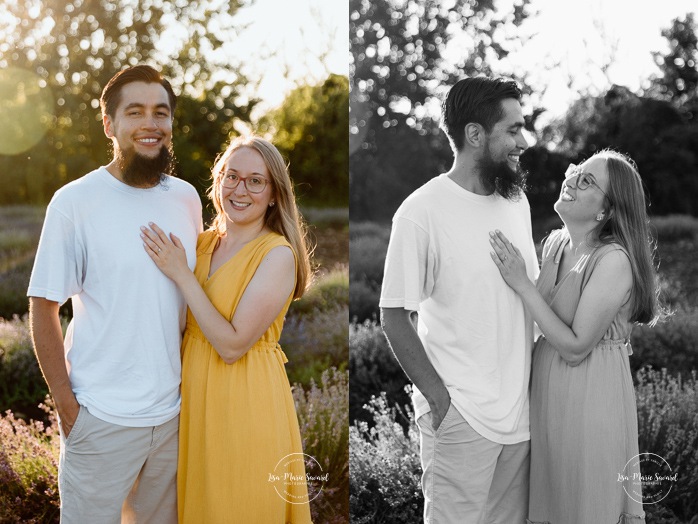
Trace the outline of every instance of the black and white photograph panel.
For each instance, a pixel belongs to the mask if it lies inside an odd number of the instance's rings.
[[[651,7],[624,0],[518,0],[510,1],[350,0],[350,317],[350,421],[351,521],[363,523],[641,524],[650,523],[695,524],[698,520],[698,378],[698,267],[694,255],[698,241],[698,23],[693,2],[673,0]]]

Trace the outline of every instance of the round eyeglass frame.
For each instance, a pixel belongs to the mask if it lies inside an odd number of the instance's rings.
[[[227,171],[220,171],[221,181],[221,186],[227,189],[234,189],[238,187],[241,181],[243,182],[245,187],[248,192],[255,194],[259,194],[263,192],[266,188],[269,182],[266,178],[259,176],[255,175],[251,177],[241,177],[237,175],[232,174],[238,178],[237,182],[231,185],[226,183],[227,177]],[[249,187],[247,181],[251,178],[259,178],[264,181],[263,187],[260,189],[253,189]]]
[[[570,163],[565,173],[565,183],[575,177],[574,185],[568,184],[571,187],[583,191],[587,189],[591,186],[593,186],[601,192],[608,200],[612,206],[613,202],[609,195],[598,185],[593,174],[582,171],[582,168],[572,163]],[[581,180],[583,187],[579,185]],[[581,177],[585,177],[584,178],[580,180]]]

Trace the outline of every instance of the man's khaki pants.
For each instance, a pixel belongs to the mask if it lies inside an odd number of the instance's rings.
[[[176,480],[179,416],[161,425],[152,427],[125,427],[103,421],[90,414],[85,407],[81,405],[78,417],[67,439],[61,435],[61,442],[59,466],[59,488],[61,500],[60,516],[62,524],[124,524],[128,523],[177,524]]]
[[[424,522],[428,524],[524,524],[528,511],[530,441],[509,445],[497,444],[481,436],[466,422],[452,403],[438,430],[433,431],[430,412],[422,416],[417,421],[420,432],[421,460],[423,470],[422,485],[425,501]]]

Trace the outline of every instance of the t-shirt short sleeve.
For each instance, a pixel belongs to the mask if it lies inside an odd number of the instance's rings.
[[[397,216],[394,220],[385,265],[380,302],[379,306],[383,308],[402,308],[413,311],[419,311],[419,303],[429,297],[434,285],[434,270],[435,258],[431,250],[429,235],[421,226],[408,218]]]
[[[83,250],[77,239],[74,223],[61,211],[54,205],[49,205],[46,215],[34,264],[27,293],[31,297],[41,297],[62,304],[81,290],[84,272],[84,255]]]

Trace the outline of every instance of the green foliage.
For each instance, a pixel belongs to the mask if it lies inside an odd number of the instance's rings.
[[[36,407],[48,393],[48,389],[46,385],[34,354],[27,317],[20,319],[16,317],[12,320],[6,320],[0,319],[0,413],[11,408],[20,416],[37,416]]]
[[[339,227],[343,228],[347,226],[349,222],[349,210],[347,206],[334,208],[328,207],[304,207],[301,207],[301,213],[307,222],[315,226],[332,227]]]
[[[0,419],[0,523],[18,523],[52,524],[58,522],[59,499],[57,481],[57,470],[59,450],[59,434],[55,414],[45,407],[51,425],[45,428],[42,422],[27,423],[14,417],[10,411]],[[294,387],[294,395],[305,452],[318,460],[329,479],[322,492],[311,503],[311,511],[315,521],[336,524],[345,523],[348,510],[348,476],[349,464],[347,407],[348,403],[348,372],[329,369],[322,374],[319,386],[313,382],[307,393],[299,386]]]
[[[350,429],[350,445],[351,493],[350,500],[351,522],[359,524],[400,524],[410,522],[421,522],[423,501],[420,482],[419,434],[410,408],[406,406],[404,410],[389,406],[385,393],[372,398],[365,407],[372,419],[372,426],[364,422],[355,423]],[[408,427],[407,431],[403,430],[403,425]]]
[[[310,384],[311,380],[317,380],[323,371],[333,366],[345,370],[348,357],[347,327],[348,321],[348,305],[339,303],[331,306],[325,310],[315,310],[312,315],[300,315],[288,317],[281,335],[280,343],[289,360],[287,371],[291,382],[298,382],[306,386]]]
[[[698,382],[695,371],[687,378],[682,379],[681,375],[671,376],[666,371],[644,370],[637,373],[636,400],[637,400],[640,452],[652,452],[664,458],[671,466],[673,472],[678,474],[678,479],[661,505],[671,509],[676,516],[686,521],[698,513],[698,500],[695,496],[698,491],[698,405]]]
[[[287,370],[291,383],[298,382],[309,388],[313,380],[317,382],[325,370],[333,367],[345,371],[348,359],[348,318],[349,284],[347,265],[337,266],[328,272],[321,273],[308,292],[299,300],[292,304],[287,315],[280,342],[289,359]]]
[[[348,411],[349,379],[347,372],[331,368],[322,373],[319,385],[313,381],[309,390],[305,393],[301,387],[294,387],[294,396],[305,453],[315,458],[320,464],[323,471],[329,473],[328,480],[319,495],[313,500],[315,493],[309,493],[311,500],[311,511],[314,522],[333,524],[345,523],[349,509],[349,427],[347,415]]]
[[[5,416],[0,416],[0,523],[58,524],[59,500],[57,481],[57,471],[59,451],[59,437],[57,421],[55,415],[50,415],[50,425],[45,428],[42,422],[27,423],[17,418],[8,410]],[[51,409],[42,405],[49,414]]]
[[[0,156],[0,171],[5,178],[0,203],[28,202],[45,204],[58,187],[108,162],[108,140],[104,135],[98,101],[103,88],[114,74],[127,66],[139,63],[150,63],[163,71],[180,95],[176,126],[184,131],[184,137],[175,136],[182,176],[200,188],[199,178],[206,176],[209,164],[225,141],[235,119],[248,124],[251,110],[257,102],[254,98],[243,102],[242,92],[248,89],[248,82],[238,66],[223,54],[215,55],[224,59],[204,57],[205,50],[221,48],[225,41],[234,38],[235,14],[244,1],[227,2],[227,10],[221,10],[218,2],[160,2],[135,5],[128,0],[87,2],[48,0],[30,0],[20,3],[4,3],[0,23],[6,44],[0,48],[0,70],[14,71],[9,79],[0,79],[7,90],[3,102],[20,103],[31,82],[18,80],[17,70],[33,74],[33,84],[52,101],[51,112],[42,116],[46,129],[45,137],[28,150]],[[179,33],[186,35],[181,45],[161,45],[160,37],[176,26]],[[223,70],[236,81],[221,81],[212,73]],[[27,101],[24,111],[30,111],[32,102]],[[215,14],[216,24],[210,24],[210,18]]]
[[[273,128],[274,143],[289,161],[291,175],[294,181],[299,201],[306,205],[348,206],[348,175],[349,171],[347,145],[348,141],[348,78],[332,73],[321,85],[301,85],[289,93],[280,108],[268,114],[262,127]]]
[[[349,271],[347,266],[343,265],[334,268],[328,272],[321,274],[302,298],[292,304],[290,310],[290,314],[297,315],[305,315],[310,313],[315,309],[328,309],[337,304],[347,304],[349,300]]]
[[[15,266],[11,269],[0,274],[0,317],[8,319],[15,315],[22,315],[28,312],[29,302],[26,294],[33,264],[33,258]]]

